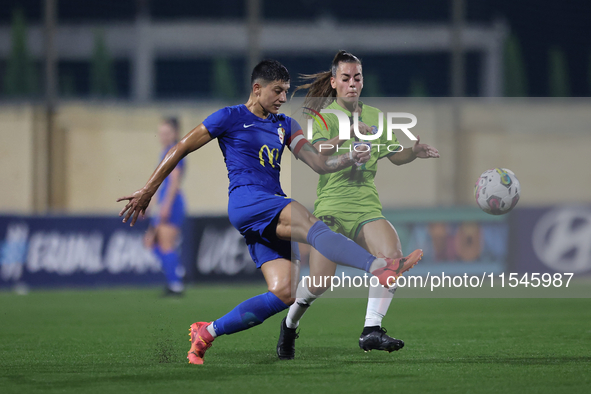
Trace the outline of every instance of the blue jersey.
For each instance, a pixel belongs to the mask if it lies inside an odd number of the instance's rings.
[[[265,120],[251,113],[244,104],[222,108],[205,119],[203,123],[213,138],[217,138],[227,166],[230,192],[239,186],[252,185],[258,185],[273,193],[284,194],[280,185],[280,174],[281,156],[287,144],[295,155],[306,141],[299,125],[296,121],[283,114],[270,114]]]
[[[180,228],[184,222],[185,212],[185,205],[183,195],[179,189],[173,198],[170,213],[167,223]],[[170,177],[166,177],[158,191],[156,205],[156,210],[152,212],[151,225],[155,227],[160,224],[160,217],[159,212],[161,208],[161,205],[165,197],[170,186]],[[184,171],[184,160],[181,160],[176,167],[180,170],[182,175]],[[161,156],[161,161],[163,160],[172,145],[164,150]]]

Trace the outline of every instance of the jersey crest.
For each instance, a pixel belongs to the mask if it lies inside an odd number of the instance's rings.
[[[286,131],[285,130],[283,127],[279,127],[277,130],[280,142],[282,144],[284,143],[284,139]]]

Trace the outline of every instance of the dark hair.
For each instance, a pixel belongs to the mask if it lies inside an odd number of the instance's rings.
[[[167,118],[163,118],[162,123],[170,126],[173,130],[175,134],[175,140],[178,144],[178,142],[180,138],[180,128],[179,121],[177,117],[165,117]]]
[[[251,75],[251,86],[258,80],[262,80],[265,84],[269,82],[275,81],[290,82],[290,76],[288,71],[286,67],[279,62],[275,60],[269,59],[265,59],[257,64],[254,68]]]
[[[362,65],[361,60],[354,55],[344,50],[340,50],[333,59],[330,70],[314,74],[300,74],[300,80],[313,80],[310,83],[298,86],[292,95],[299,90],[307,88],[306,99],[303,106],[317,110],[321,109],[331,102],[333,97],[336,97],[336,90],[332,88],[330,81],[331,77],[336,77],[337,70],[340,63],[356,63]],[[327,98],[326,100],[318,99],[320,98]]]
[[[178,133],[180,128],[178,118],[176,117],[167,117],[163,119],[163,123],[166,124],[167,124],[171,127],[172,127],[175,132]]]

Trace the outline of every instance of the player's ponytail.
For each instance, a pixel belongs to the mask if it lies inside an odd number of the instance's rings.
[[[304,102],[304,106],[318,111],[328,105],[337,94],[336,90],[331,87],[331,77],[336,77],[337,68],[341,62],[350,63],[356,63],[361,64],[360,59],[348,52],[340,50],[333,59],[330,70],[314,74],[301,74],[300,79],[304,81],[311,81],[311,82],[297,87],[291,97],[299,90],[307,89],[306,98]]]

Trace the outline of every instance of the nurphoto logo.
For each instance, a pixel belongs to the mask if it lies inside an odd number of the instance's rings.
[[[337,117],[339,125],[339,139],[346,140],[351,139],[351,123],[352,121],[354,137],[361,141],[352,145],[352,149],[359,152],[366,151],[375,146],[378,150],[385,149],[391,152],[403,151],[403,147],[399,144],[383,144],[385,143],[372,144],[371,141],[379,140],[384,132],[384,113],[380,112],[378,116],[378,125],[371,125],[371,134],[362,134],[359,129],[359,113],[354,113],[351,119],[343,111],[334,109],[321,109],[320,112],[308,107],[304,107],[310,117],[307,122],[307,139],[313,140],[313,126],[315,121],[321,128],[328,130],[328,126],[322,114],[333,114]],[[393,130],[400,130],[411,140],[415,141],[418,139],[408,130],[417,125],[417,120],[416,116],[410,113],[400,112],[386,112],[386,125],[387,141],[393,141]],[[336,148],[332,144],[324,143],[320,145],[319,150]],[[401,119],[407,119],[411,122],[401,123],[397,123]]]

